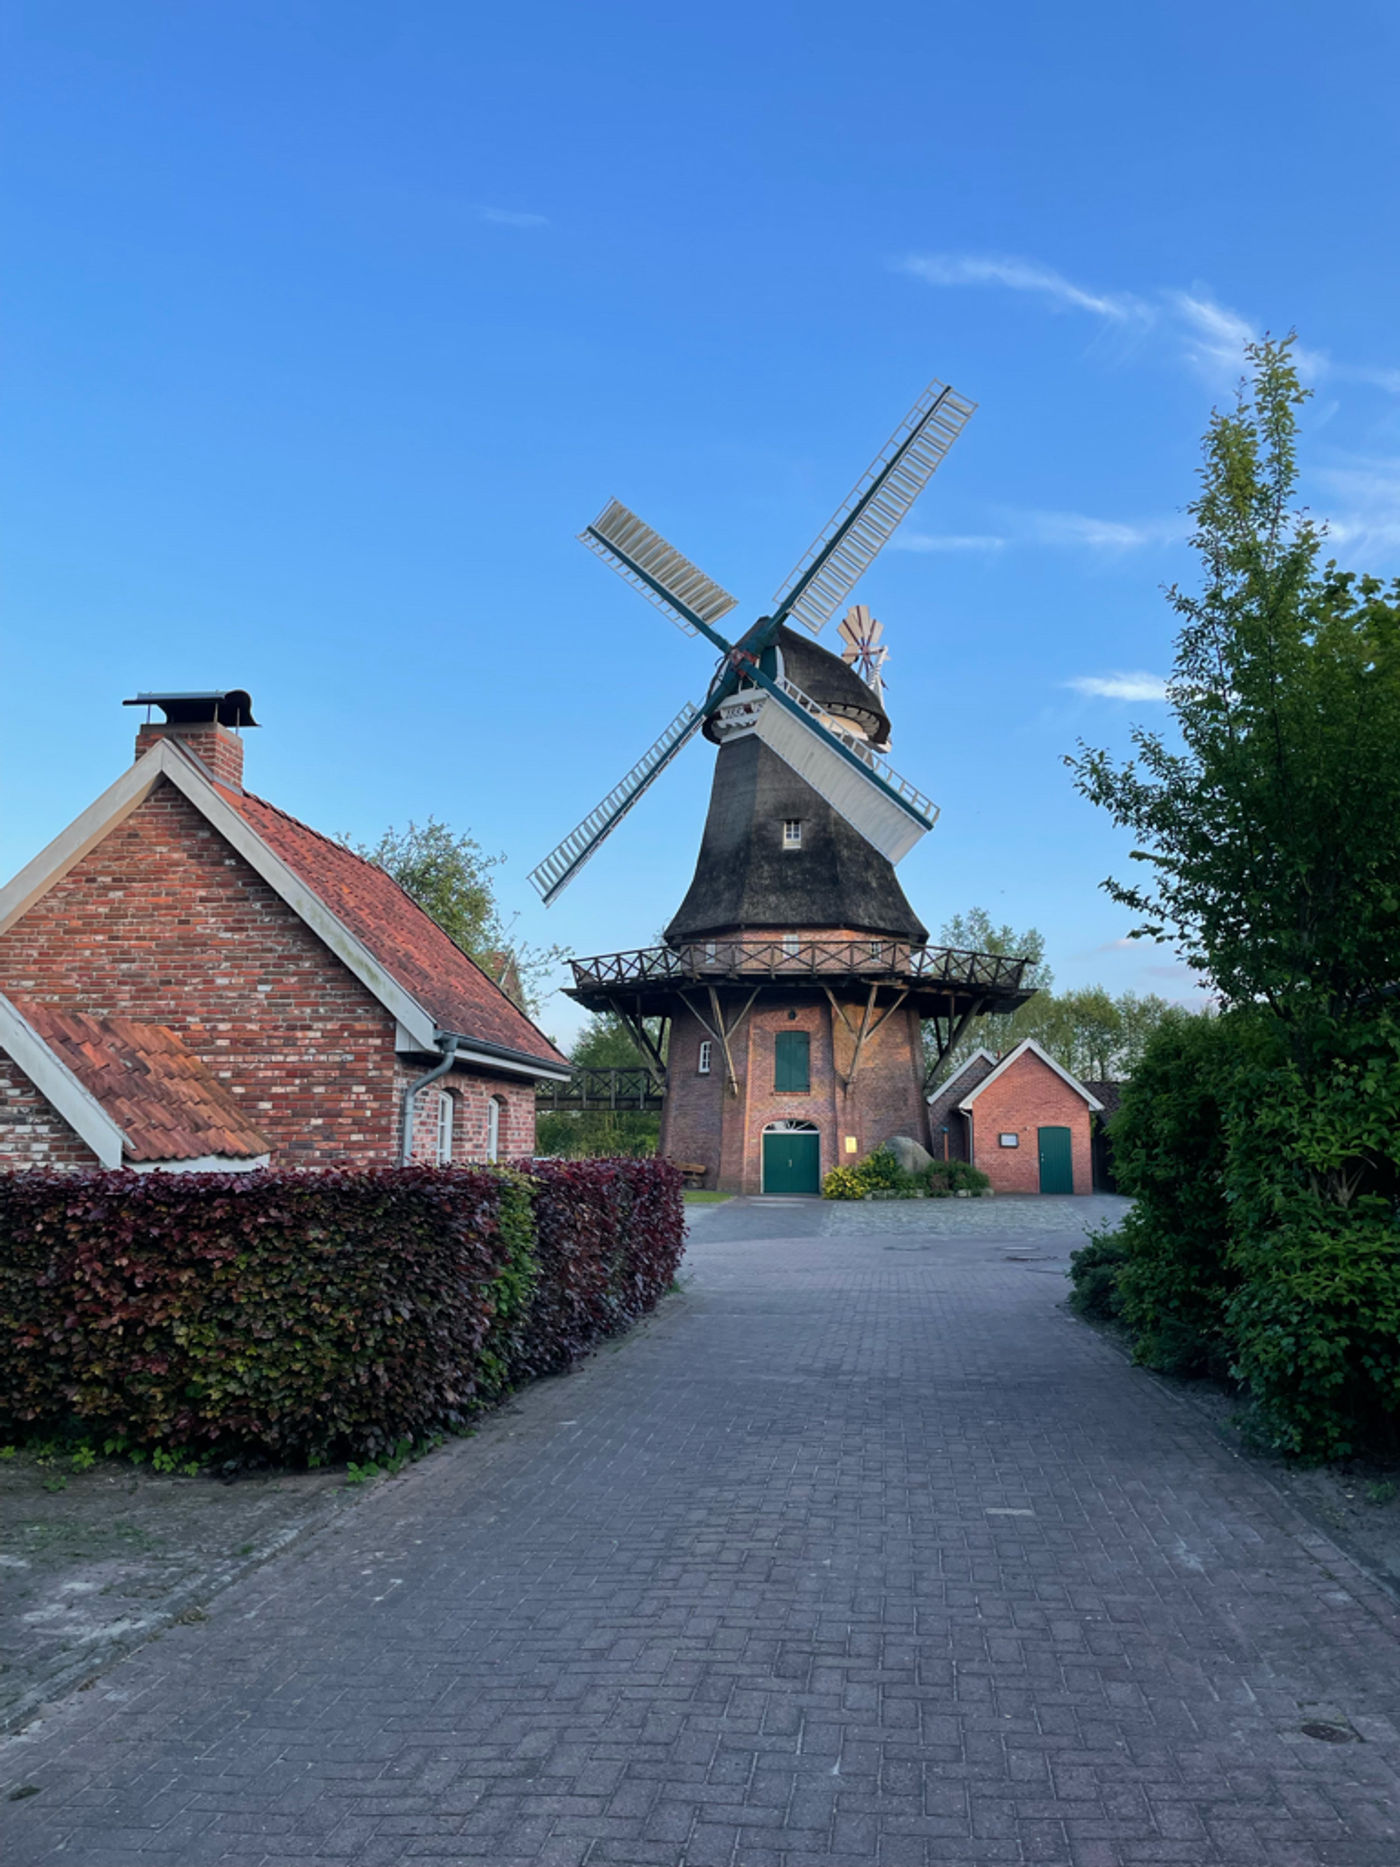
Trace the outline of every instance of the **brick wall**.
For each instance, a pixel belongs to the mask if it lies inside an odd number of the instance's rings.
[[[11,1059],[0,1053],[0,1170],[33,1167],[60,1168],[96,1168],[100,1163],[94,1153]]]
[[[977,1098],[972,1107],[973,1163],[989,1175],[994,1191],[1002,1193],[1039,1193],[1038,1129],[1043,1126],[1067,1127],[1071,1130],[1074,1193],[1087,1194],[1092,1191],[1090,1111],[1083,1099],[1034,1054],[1026,1053]],[[1020,1145],[1003,1149],[997,1140],[1000,1132],[1016,1132]]]
[[[499,1104],[498,1159],[504,1161],[532,1156],[535,1149],[535,1096],[533,1083],[517,1078],[497,1077],[457,1065],[448,1075],[419,1093],[415,1103],[412,1148],[413,1159],[432,1162],[438,1159],[439,1108],[442,1100],[449,1095],[453,1102],[453,1163],[461,1166],[488,1159],[489,1105],[493,1098]],[[396,1091],[399,1117],[402,1121],[402,1096],[407,1085],[423,1074],[423,1069],[401,1068]]]
[[[970,1123],[956,1106],[992,1072],[996,1063],[983,1057],[974,1057],[957,1073],[956,1080],[936,1093],[928,1108],[929,1148],[936,1159],[970,1160]],[[942,1130],[947,1127],[946,1156]]]
[[[229,1088],[272,1144],[274,1165],[396,1162],[399,1112],[394,1022],[371,995],[175,789],[165,782],[0,938],[0,991],[74,1005],[99,1015],[121,1015],[171,1025]]]
[[[855,1082],[849,1094],[843,1092],[836,1069],[847,1075],[856,1037],[838,1018],[835,1031],[830,1003],[780,989],[760,997],[730,1042],[740,1094],[727,1093],[722,1046],[712,1040],[711,1074],[697,1074],[699,1045],[710,1036],[690,1011],[679,1008],[672,1025],[668,1058],[668,1086],[659,1151],[675,1160],[707,1164],[706,1186],[753,1193],[762,1190],[762,1132],[769,1122],[791,1119],[813,1122],[821,1138],[821,1172],[843,1162],[853,1163],[898,1132],[927,1141],[919,1019],[901,1006],[864,1046]],[[806,1031],[810,1041],[810,1089],[803,1094],[774,1089],[775,1038],[782,1031]],[[859,1031],[865,1001],[854,1001],[843,1006],[850,1025]],[[844,1148],[848,1135],[856,1141],[855,1151]]]

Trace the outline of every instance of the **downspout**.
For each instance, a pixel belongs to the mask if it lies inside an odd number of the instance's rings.
[[[401,1145],[401,1165],[408,1165],[411,1161],[413,1117],[418,1093],[443,1076],[452,1068],[460,1040],[457,1035],[450,1035],[440,1041],[443,1046],[443,1057],[440,1063],[424,1075],[405,1087]]]

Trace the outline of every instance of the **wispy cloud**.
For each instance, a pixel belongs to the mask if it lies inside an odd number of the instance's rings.
[[[962,254],[910,254],[897,262],[897,268],[936,286],[998,285],[1005,288],[1038,295],[1058,307],[1082,310],[1118,322],[1140,319],[1147,308],[1129,294],[1109,294],[1087,290],[1047,266],[1012,256],[982,256]]]
[[[1152,328],[1178,347],[1182,359],[1216,389],[1232,385],[1245,369],[1245,347],[1264,333],[1247,315],[1219,301],[1205,285],[1157,290],[1147,295],[1086,287],[1041,262],[1017,256],[946,253],[915,254],[894,260],[894,268],[936,287],[997,287],[1035,296],[1058,310],[1080,310],[1118,327],[1134,327],[1139,334]],[[1326,353],[1295,344],[1293,355],[1306,382],[1332,379],[1362,383],[1400,396],[1400,368],[1338,362]]]
[[[1184,520],[1175,517],[1135,521],[1110,520],[1072,512],[1041,511],[1027,515],[1026,526],[1032,541],[1048,545],[1077,546],[1105,553],[1117,553],[1178,541],[1184,534]]]
[[[1315,476],[1331,500],[1319,517],[1325,517],[1327,528],[1324,556],[1328,544],[1380,553],[1400,551],[1400,458],[1354,457],[1321,469]]]
[[[934,534],[915,532],[897,532],[891,542],[892,549],[913,553],[964,552],[993,552],[1003,550],[1010,541],[1006,537],[990,534]]]
[[[1004,514],[1006,528],[1000,533],[944,534],[913,531],[896,533],[889,548],[913,554],[952,553],[994,553],[1024,545],[1087,550],[1108,556],[1178,541],[1185,535],[1185,520],[1173,517],[1129,521],[1101,518],[1073,512],[1033,511]]]
[[[1070,679],[1063,685],[1088,696],[1124,701],[1163,701],[1166,696],[1166,678],[1142,671],[1134,672],[1121,672],[1100,676],[1081,676]]]
[[[516,228],[538,228],[549,224],[548,218],[541,214],[511,210],[488,206],[480,206],[476,209],[477,217],[488,224]]]

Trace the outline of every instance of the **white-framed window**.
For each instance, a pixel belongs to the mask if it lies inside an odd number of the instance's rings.
[[[707,1039],[701,1041],[698,1052],[697,1073],[702,1074],[711,1073],[712,1041]]]
[[[789,819],[783,821],[783,848],[788,849],[800,848],[802,844],[802,820]]]
[[[486,1157],[488,1161],[494,1163],[499,1159],[500,1145],[500,1124],[502,1109],[502,1102],[498,1097],[492,1097],[487,1104],[487,1144]]]
[[[438,1164],[451,1164],[453,1157],[454,1099],[451,1093],[439,1091],[438,1098],[436,1152]]]
[[[717,942],[712,940],[704,942],[704,962],[708,965],[715,964],[717,959]]]
[[[798,957],[800,950],[800,936],[796,933],[785,933],[782,938],[782,947],[785,957]]]
[[[885,942],[873,941],[869,947],[869,954],[872,962],[883,962],[885,955]]]

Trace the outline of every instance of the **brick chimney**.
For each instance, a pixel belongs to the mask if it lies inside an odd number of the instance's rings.
[[[243,753],[242,728],[258,725],[251,713],[251,698],[244,689],[186,693],[142,693],[122,704],[147,706],[148,714],[136,737],[136,756],[138,760],[161,739],[172,739],[201,762],[216,781],[233,789],[242,789]],[[152,721],[148,710],[157,706],[164,712],[164,720]]]

